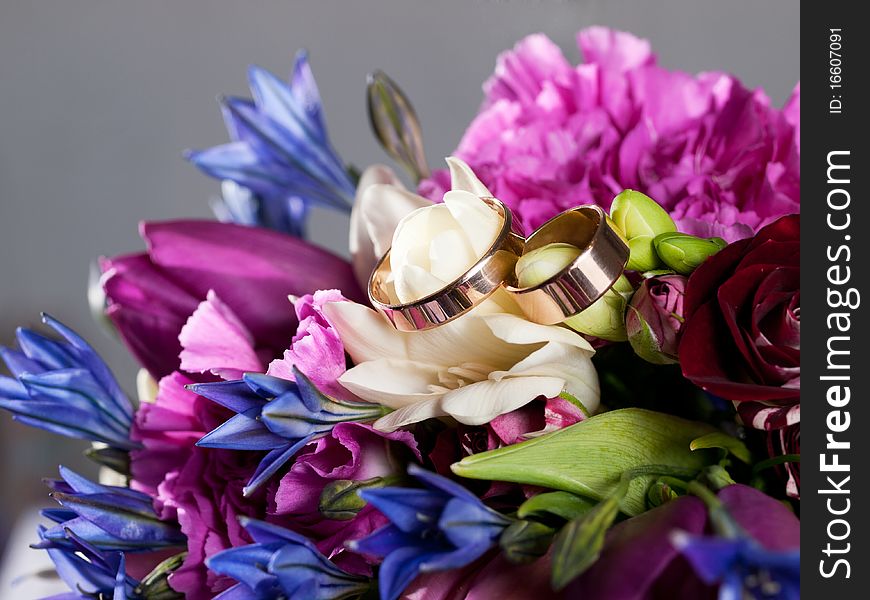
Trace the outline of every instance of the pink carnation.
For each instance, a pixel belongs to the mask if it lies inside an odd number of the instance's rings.
[[[319,290],[311,294],[307,294],[295,300],[294,306],[299,325],[290,348],[283,353],[283,357],[270,362],[267,374],[294,381],[292,369],[296,367],[311,380],[323,392],[336,398],[347,398],[350,394],[336,381],[346,370],[346,363],[344,347],[336,331],[332,327],[321,310],[326,303],[347,301],[338,290]]]
[[[799,212],[799,137],[800,85],[782,110],[771,107],[769,99],[761,90],[749,91],[733,76],[713,71],[695,76],[659,67],[647,41],[599,26],[579,32],[577,42],[587,62],[573,67],[557,46],[543,34],[529,36],[499,57],[494,75],[486,83],[483,107],[466,132],[455,154],[467,162],[495,196],[507,203],[529,231],[566,208],[593,202],[608,209],[613,197],[625,188],[639,189],[654,198],[673,215],[682,231],[703,236],[719,235],[730,241],[748,236],[784,214]],[[420,185],[420,192],[435,200],[450,186],[447,173],[441,170]]]

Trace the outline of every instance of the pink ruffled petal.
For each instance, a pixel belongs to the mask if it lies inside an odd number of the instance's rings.
[[[213,290],[209,290],[205,301],[201,302],[182,329],[179,335],[179,340],[183,349],[180,355],[181,369],[194,373],[204,373],[209,372],[226,380],[239,379],[246,372],[262,372],[263,366],[253,346],[254,342],[252,335],[230,307],[223,303]]]

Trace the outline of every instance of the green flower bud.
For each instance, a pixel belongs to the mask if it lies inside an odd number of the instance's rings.
[[[395,481],[394,477],[376,477],[371,479],[362,481],[346,480],[335,480],[326,485],[321,493],[318,507],[320,514],[329,519],[338,520],[352,520],[362,508],[366,506],[366,502],[357,494],[361,490],[369,488],[382,487]]]
[[[720,238],[713,238],[705,239],[681,233],[665,233],[656,236],[653,242],[657,253],[664,263],[679,274],[689,275],[708,258],[715,254],[727,244]]]
[[[547,553],[555,533],[553,528],[536,521],[520,520],[514,522],[504,530],[499,539],[499,545],[505,556],[512,564],[524,564],[532,562]]]
[[[535,286],[540,284],[557,274],[579,256],[581,252],[578,247],[565,243],[551,243],[527,253],[520,257],[515,268],[518,284],[522,288]]]
[[[629,241],[640,236],[649,236],[653,238],[659,234],[677,231],[676,225],[665,210],[651,198],[640,192],[626,189],[615,197],[611,206],[610,215],[615,224],[624,234]]]
[[[141,579],[140,584],[135,588],[136,597],[141,597],[150,600],[177,600],[184,597],[174,590],[168,583],[168,578],[181,567],[188,554],[187,552],[182,552],[166,559],[157,565],[151,572]]]
[[[610,290],[589,307],[580,313],[564,321],[564,324],[581,333],[611,341],[627,341],[625,315],[627,304],[634,291],[632,284],[622,275]]]
[[[430,176],[429,169],[423,148],[421,127],[415,111],[410,101],[396,83],[380,70],[369,75],[367,89],[367,102],[370,122],[375,134],[386,152],[406,169],[418,182]]]
[[[123,450],[97,443],[95,443],[84,451],[85,456],[98,464],[126,477],[131,477],[130,460],[130,454],[128,450]]]
[[[667,480],[659,479],[651,485],[647,493],[647,501],[650,507],[656,507],[676,498],[680,495],[665,481]]]
[[[641,272],[651,271],[657,269],[663,265],[655,250],[653,242],[654,237],[649,235],[641,235],[633,238],[629,240],[630,256],[625,269]]]

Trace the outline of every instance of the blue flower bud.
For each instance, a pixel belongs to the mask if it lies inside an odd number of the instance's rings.
[[[207,559],[207,565],[212,571],[236,579],[240,583],[224,593],[233,598],[252,597],[265,599],[292,598],[305,598],[311,600],[334,600],[362,595],[369,587],[369,579],[344,572],[322,555],[311,541],[296,533],[271,524],[242,517],[241,522],[256,543],[224,550]]]
[[[17,330],[18,350],[0,347],[0,355],[13,377],[0,376],[0,407],[11,412],[16,421],[69,437],[99,442],[125,451],[139,446],[128,438],[133,416],[133,406],[104,362],[94,350],[76,333],[48,315],[43,315],[43,321],[62,336],[63,340],[55,340],[24,328]]]
[[[343,422],[356,422],[374,420],[384,415],[389,410],[381,406],[365,402],[338,401],[322,394],[306,376],[294,368],[295,382],[261,374],[246,374],[242,380],[190,385],[192,391],[237,413],[229,420],[203,437],[197,444],[202,447],[260,451],[268,451],[245,488],[244,494],[249,495],[273,475],[303,447],[312,441],[329,433],[336,424]]]

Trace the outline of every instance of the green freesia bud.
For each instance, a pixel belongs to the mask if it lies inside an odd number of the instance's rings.
[[[329,519],[338,520],[349,520],[354,518],[361,509],[365,507],[366,503],[358,494],[359,490],[375,487],[381,487],[389,483],[385,478],[376,477],[371,479],[362,481],[346,480],[335,480],[326,485],[321,493],[318,507],[320,514]]]
[[[520,520],[514,522],[505,529],[499,539],[499,545],[505,556],[512,564],[525,564],[531,562],[544,555],[548,550],[555,533],[553,528],[536,521]]]
[[[622,275],[610,290],[589,307],[580,313],[564,321],[566,325],[579,332],[610,341],[623,341],[627,340],[625,321],[625,315],[627,304],[634,291],[632,284]]]
[[[519,287],[530,287],[538,285],[557,274],[579,256],[581,252],[578,247],[565,243],[551,243],[527,253],[520,257],[515,268]]]
[[[615,197],[611,206],[610,216],[613,221],[625,235],[628,240],[641,236],[648,236],[652,239],[659,234],[678,231],[675,223],[664,209],[651,198],[640,192],[626,189]]]
[[[430,173],[423,148],[421,127],[415,111],[410,101],[396,83],[381,71],[376,71],[368,76],[367,93],[367,103],[370,122],[375,134],[386,152],[406,169],[417,182],[428,177]]]
[[[713,238],[705,239],[682,233],[673,233],[658,234],[653,241],[657,254],[666,265],[678,273],[684,275],[689,275],[708,258],[716,253],[728,244],[720,238]]]
[[[659,269],[663,264],[656,253],[653,242],[654,236],[644,235],[629,239],[630,256],[625,269],[641,272],[643,272]]]

